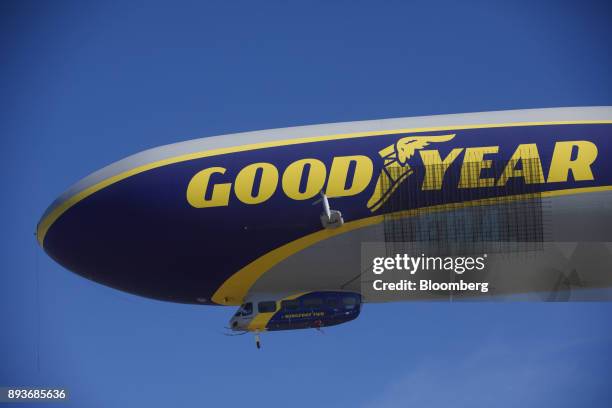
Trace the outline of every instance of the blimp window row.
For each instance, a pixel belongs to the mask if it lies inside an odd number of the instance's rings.
[[[275,312],[276,310],[276,302],[274,301],[264,301],[258,303],[258,311],[261,313],[266,313]]]
[[[357,304],[357,300],[355,297],[351,296],[344,296],[342,299],[343,304],[345,308],[350,309],[354,308]]]
[[[311,297],[301,300],[296,299],[288,300],[284,300],[280,302],[280,308],[284,311],[296,311],[302,309],[319,309],[324,307],[333,308],[338,308],[340,304],[343,309],[354,309],[358,304],[358,300],[353,294],[347,294],[339,297]],[[257,313],[273,313],[277,311],[277,301],[262,301],[257,303]],[[250,316],[254,310],[252,302],[247,302],[242,305],[235,315],[238,316]]]
[[[306,308],[318,308],[322,307],[323,303],[323,299],[321,298],[308,298],[303,300],[303,307]]]
[[[299,309],[300,307],[300,301],[298,300],[285,300],[281,302],[281,307],[283,310],[290,311],[294,311]]]

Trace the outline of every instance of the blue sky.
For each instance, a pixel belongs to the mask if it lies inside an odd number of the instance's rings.
[[[436,1],[216,2],[42,2],[10,1],[0,4],[0,141],[4,159],[0,160],[2,232],[0,240],[0,385],[61,386],[71,390],[74,407],[262,405],[388,407],[421,406],[609,406],[611,399],[612,352],[611,303],[490,303],[456,304],[435,303],[368,305],[357,321],[318,333],[314,331],[285,332],[264,336],[264,350],[256,351],[251,336],[228,338],[220,334],[233,309],[179,305],[143,299],[94,284],[59,267],[37,247],[32,233],[43,210],[69,185],[98,168],[145,148],[204,136],[304,124],[505,109],[612,104],[612,11],[605,1],[475,2]]]

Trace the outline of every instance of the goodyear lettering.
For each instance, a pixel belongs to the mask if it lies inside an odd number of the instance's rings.
[[[225,174],[226,169],[221,167],[212,167],[198,172],[191,180],[187,189],[187,200],[192,207],[199,208],[223,206],[227,206],[229,202],[229,196],[231,189],[231,183],[214,184],[212,188],[212,193],[210,198],[206,199],[206,192],[210,183],[210,180],[213,174]]]
[[[546,178],[538,146],[534,143],[519,144],[503,167],[501,174],[493,174],[493,162],[499,159],[499,146],[467,147],[455,147],[443,157],[437,149],[424,149],[429,145],[447,142],[454,139],[454,134],[444,135],[403,137],[393,144],[379,151],[380,160],[374,188],[369,199],[365,204],[371,211],[375,211],[383,205],[400,184],[410,179],[415,172],[422,171],[421,191],[441,190],[450,167],[460,160],[459,179],[456,189],[505,187],[511,179],[520,178],[527,184],[562,183],[572,179],[577,182],[595,180],[591,167],[599,154],[596,144],[585,140],[555,142]],[[187,201],[194,208],[229,206],[232,190],[237,200],[245,204],[254,205],[264,203],[280,190],[289,199],[298,201],[312,199],[321,191],[325,191],[328,197],[345,197],[358,195],[373,185],[375,162],[367,155],[335,156],[329,168],[321,159],[310,157],[296,160],[281,170],[271,163],[263,162],[250,164],[241,169],[233,180],[227,176],[227,169],[223,167],[212,167],[201,170],[192,177],[187,187]],[[410,166],[418,150],[422,166],[420,171]]]
[[[335,158],[332,163],[326,193],[331,197],[352,196],[360,193],[366,189],[372,177],[373,171],[373,164],[370,158],[366,156],[344,156]],[[290,164],[283,173],[281,183],[282,190],[286,196],[294,200],[304,200],[314,198],[324,187],[327,176],[327,170],[325,165],[322,161],[312,158],[298,160]],[[246,204],[258,204],[266,201],[276,192],[279,182],[279,170],[270,163],[254,163],[243,168],[236,177],[234,187],[234,192],[239,201]],[[211,184],[212,174],[225,174],[226,168],[212,167],[201,171],[192,178],[187,187],[187,200],[190,205],[196,208],[227,206],[230,198],[232,183],[224,182],[217,184]],[[352,165],[354,169],[353,176],[349,179],[349,170]],[[305,177],[305,188],[301,191],[300,186]],[[211,198],[206,198],[209,190],[213,190]]]
[[[544,178],[538,149],[536,144],[520,144],[506,165],[504,170],[496,185],[502,187],[506,185],[507,182],[510,178],[523,177],[526,184],[544,183]],[[515,169],[520,162],[521,169]]]
[[[373,164],[370,158],[363,156],[345,156],[334,158],[331,167],[330,175],[326,191],[326,194],[330,197],[337,197],[350,196],[358,194],[366,189],[371,180],[373,172]],[[347,188],[346,183],[348,179],[349,169],[353,164],[355,167],[355,175],[352,179],[351,183]]]
[[[316,317],[321,317],[325,315],[325,313],[323,312],[307,312],[303,313],[298,313],[286,314],[282,316],[282,318],[289,319],[301,318]]]
[[[257,163],[244,167],[238,174],[235,181],[235,193],[238,199],[244,203],[249,204],[258,204],[267,201],[275,192],[279,177],[278,170],[273,164],[267,163]]]
[[[282,180],[282,186],[283,190],[288,197],[295,200],[303,200],[312,198],[323,189],[327,175],[327,171],[324,163],[317,159],[309,158],[291,163],[284,172]],[[303,193],[299,189],[302,178],[306,178],[305,187]]]
[[[436,150],[431,150],[421,151],[420,154],[425,169],[425,173],[422,190],[440,190],[442,187],[443,179],[448,169],[458,156],[463,152],[464,148],[455,148],[442,160],[438,151]]]
[[[463,165],[461,169],[459,184],[458,188],[470,188],[489,187],[493,186],[495,182],[493,178],[482,178],[482,171],[492,167],[492,159],[485,159],[485,155],[497,153],[498,151],[498,146],[491,146],[489,147],[484,147],[470,148],[466,149],[464,159]]]
[[[555,182],[567,182],[570,170],[572,173],[575,181],[594,180],[591,166],[594,162],[597,156],[598,152],[597,146],[593,143],[588,141],[571,141],[569,142],[560,142],[556,143],[552,158],[548,179],[548,183]],[[575,157],[572,161],[572,154],[575,149]]]

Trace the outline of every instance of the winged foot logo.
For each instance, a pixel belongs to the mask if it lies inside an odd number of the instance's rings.
[[[401,183],[405,181],[414,171],[407,161],[412,158],[418,149],[422,149],[432,143],[451,141],[455,136],[455,134],[432,136],[410,136],[399,139],[396,143],[389,146],[379,151],[379,154],[383,160],[383,167],[377,181],[374,191],[366,206],[373,212],[379,209],[389,198]]]

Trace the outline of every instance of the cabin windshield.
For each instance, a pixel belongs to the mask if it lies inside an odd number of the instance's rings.
[[[250,301],[249,303],[242,304],[234,316],[248,316],[252,314],[253,309],[253,305]]]

